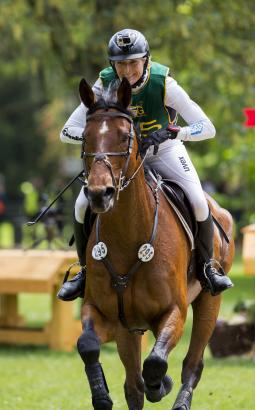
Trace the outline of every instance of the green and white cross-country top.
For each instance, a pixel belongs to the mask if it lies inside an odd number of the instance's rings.
[[[170,123],[175,122],[176,112],[166,107],[165,102],[166,79],[169,72],[169,68],[163,65],[153,62],[151,62],[148,69],[148,74],[142,86],[137,89],[139,90],[133,90],[131,107],[130,107],[135,114],[135,122],[139,122],[142,135],[146,135],[150,132],[166,127]],[[111,66],[100,72],[99,77],[101,80],[104,88],[108,87],[118,78],[116,73]]]
[[[188,125],[181,128],[175,140],[170,140],[166,142],[172,145],[177,144],[181,144],[181,141],[198,141],[215,137],[215,129],[213,124],[198,104],[193,101],[175,79],[170,76],[168,67],[151,61],[144,80],[138,88],[132,90],[132,108],[136,111],[137,117],[136,121],[139,121],[141,130],[144,135],[150,132],[165,126],[170,122],[175,121],[174,117],[170,118],[169,111],[171,109],[181,116]],[[86,115],[87,109],[82,102],[74,111],[68,119],[60,133],[60,138],[62,142],[78,144],[82,143],[82,135],[86,122]],[[104,89],[113,80],[118,78],[111,66],[101,71],[98,79],[93,86],[93,90],[97,98],[103,95]]]

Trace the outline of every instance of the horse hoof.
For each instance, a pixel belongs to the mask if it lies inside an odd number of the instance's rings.
[[[167,362],[163,359],[154,353],[151,353],[148,358],[144,361],[143,368],[142,376],[146,385],[153,387],[154,386],[158,388],[159,388],[160,385],[166,373],[168,366]]]
[[[188,387],[186,388],[182,387],[179,392],[176,400],[173,407],[172,406],[172,410],[190,410],[191,406],[193,391],[192,387]]]
[[[145,384],[145,391],[146,399],[151,402],[158,402],[165,396],[170,393],[171,390],[173,386],[173,383],[172,378],[166,375],[163,379],[159,387],[156,388],[152,386],[149,386]]]
[[[187,405],[183,405],[180,407],[175,407],[171,409],[173,410],[190,410],[185,406]]]
[[[111,410],[113,406],[113,402],[112,401],[109,396],[109,398],[100,399],[96,399],[92,400],[92,402],[94,410]]]

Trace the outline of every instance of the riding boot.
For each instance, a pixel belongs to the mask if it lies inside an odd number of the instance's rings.
[[[214,296],[229,288],[233,287],[233,284],[229,277],[225,275],[224,271],[220,264],[215,260],[213,258],[213,242],[214,230],[213,219],[210,211],[207,220],[201,222],[197,222],[198,226],[197,244],[198,254],[198,258],[197,275],[203,289],[210,291],[211,295]]]
[[[84,232],[83,224],[77,222],[74,217],[74,235],[76,246],[78,256],[81,269],[72,279],[68,281],[64,281],[64,282],[57,295],[58,298],[64,301],[71,301],[79,297],[83,298],[85,293],[86,271],[86,261],[85,259],[87,242],[87,238]]]

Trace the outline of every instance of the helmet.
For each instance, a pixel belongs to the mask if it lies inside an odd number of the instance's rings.
[[[130,29],[124,29],[114,34],[110,40],[108,46],[108,56],[110,61],[119,61],[129,59],[135,59],[144,57],[149,56],[149,46],[147,41],[143,34],[136,30]]]

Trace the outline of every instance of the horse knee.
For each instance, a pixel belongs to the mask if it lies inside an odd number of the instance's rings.
[[[100,351],[100,344],[99,339],[93,329],[94,328],[89,328],[89,329],[85,327],[84,331],[83,332],[79,338],[77,342],[77,348],[80,355],[82,359],[86,366],[98,362]]]

